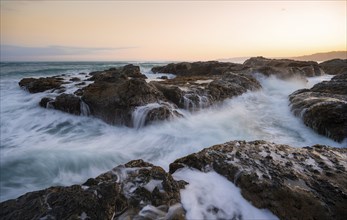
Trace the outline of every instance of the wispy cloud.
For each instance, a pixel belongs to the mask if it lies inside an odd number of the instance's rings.
[[[69,55],[84,55],[88,54],[91,55],[99,52],[103,52],[121,50],[134,49],[139,47],[116,47],[112,48],[102,47],[80,47],[58,46],[36,47],[30,47],[11,45],[0,45],[1,60],[21,60],[29,58],[29,57],[34,58],[49,56],[49,57]]]

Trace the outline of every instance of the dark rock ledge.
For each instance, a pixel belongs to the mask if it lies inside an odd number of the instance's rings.
[[[280,145],[263,141],[255,141],[251,142],[239,141],[232,141],[224,144],[212,146],[201,151],[176,160],[174,163],[170,164],[170,173],[174,173],[177,170],[184,167],[194,168],[204,172],[211,170],[215,171],[237,185],[241,190],[242,195],[255,206],[259,208],[267,208],[281,219],[344,219],[347,215],[347,149],[335,148],[319,145],[302,148],[293,148],[286,145]]]
[[[291,108],[294,114],[302,118],[305,124],[320,134],[324,135],[336,141],[342,142],[347,136],[347,73],[334,76],[330,81],[326,81],[316,84],[310,89],[305,89],[299,90],[291,94],[289,97],[291,104]]]
[[[224,144],[212,146],[201,151],[176,160],[170,167],[170,173],[166,173],[163,169],[140,160],[131,161],[97,177],[89,179],[85,184],[66,187],[52,187],[42,190],[28,193],[18,198],[0,203],[0,219],[140,219],[185,219],[185,212],[180,202],[180,190],[188,183],[174,180],[170,174],[182,168],[198,169],[203,172],[215,171],[237,185],[241,190],[242,195],[256,207],[268,209],[281,219],[344,219],[347,215],[347,148],[335,148],[319,145],[302,148],[293,148],[289,146],[260,141],[247,142],[243,141],[232,141]]]
[[[180,202],[180,190],[187,183],[180,181],[175,181],[170,174],[165,172],[162,168],[140,160],[133,160],[124,165],[119,166],[95,178],[91,178],[81,185],[74,185],[67,187],[52,187],[39,191],[28,193],[16,199],[10,200],[0,203],[0,217],[2,220],[19,219],[23,220],[28,219],[96,219],[104,220],[109,219],[184,219],[185,213]]]

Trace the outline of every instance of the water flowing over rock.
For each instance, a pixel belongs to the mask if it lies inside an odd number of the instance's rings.
[[[344,219],[347,214],[347,149],[335,148],[318,145],[302,148],[295,148],[285,145],[280,145],[263,141],[255,141],[251,142],[239,141],[232,141],[224,144],[212,146],[201,151],[176,160],[174,163],[170,164],[170,173],[174,173],[177,170],[185,167],[197,169],[204,172],[214,171],[225,177],[239,187],[243,196],[255,206],[259,208],[267,208],[281,219]]]
[[[291,104],[291,108],[294,114],[301,117],[306,125],[310,127],[320,134],[321,134],[340,142],[347,137],[347,73],[337,75],[330,80],[319,83],[315,85],[310,89],[305,89],[299,90],[291,94],[289,97]]]
[[[24,78],[19,82],[19,86],[25,89],[31,93],[35,93],[42,92],[48,90],[53,90],[60,89],[62,88],[63,80],[62,78],[56,77],[44,77],[46,78],[40,77],[42,78]]]
[[[34,192],[28,193],[16,199],[10,200],[0,203],[0,218],[4,220],[9,219],[97,219],[103,220],[111,219],[184,219],[185,214],[180,202],[180,189],[184,188],[185,182],[179,181],[175,181],[170,174],[165,172],[162,168],[140,160],[135,160],[119,166],[95,178],[88,179],[84,184],[65,187],[57,186]]]
[[[166,98],[181,108],[193,111],[205,108],[211,105],[229,98],[240,95],[248,91],[255,91],[261,88],[260,84],[253,76],[246,74],[238,74],[231,72],[227,72],[219,76],[180,76],[176,78],[160,82],[153,82],[152,84],[161,91]]]
[[[301,148],[294,148],[287,145],[276,144],[264,141],[233,141],[213,146],[201,151],[176,160],[170,166],[170,173],[165,172],[162,168],[140,160],[134,160],[119,166],[95,178],[90,178],[83,184],[63,187],[57,186],[38,191],[28,193],[17,198],[0,203],[0,219],[130,219],[184,219],[186,211],[181,203],[181,196],[180,192],[189,182],[175,180],[171,175],[182,168],[187,169],[195,169],[205,172],[215,171],[240,188],[242,196],[258,208],[267,209],[281,219],[344,219],[347,214],[347,148],[335,148],[319,145]],[[213,213],[224,212],[219,207],[213,207],[209,212]],[[242,215],[238,212],[237,219],[243,219]],[[236,210],[241,207],[234,207]]]
[[[319,64],[320,68],[324,70],[326,74],[335,75],[342,74],[346,74],[347,72],[347,59],[332,59],[334,60],[329,60],[321,63]]]
[[[271,75],[275,75],[280,78],[284,79],[292,77],[304,78],[305,77],[319,76],[324,74],[324,71],[320,67],[317,62],[311,61],[298,61],[286,59],[270,59],[262,57],[251,57],[242,64],[250,68],[247,71],[254,73],[258,72],[268,76]]]

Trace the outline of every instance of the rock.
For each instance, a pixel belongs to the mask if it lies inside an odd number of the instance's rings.
[[[190,63],[186,62],[178,63],[171,63],[167,65],[163,66],[152,67],[152,72],[155,73],[169,73],[178,75],[191,76],[195,76],[200,75],[198,76],[209,75],[220,75],[226,72],[230,71],[234,71],[234,72],[242,70],[244,67],[243,65],[239,64],[230,63],[214,61],[210,61],[206,62],[196,62]]]
[[[247,74],[238,74],[230,72],[227,72],[219,76],[182,76],[162,82],[152,82],[164,95],[169,100],[178,106],[178,107],[190,110],[196,110],[207,107],[211,105],[224,100],[244,93],[248,91],[254,91],[259,89],[262,87],[255,78]]]
[[[319,67],[324,70],[326,74],[335,75],[342,74],[346,74],[347,72],[347,59],[334,59],[330,60],[323,62],[319,64]]]
[[[39,103],[40,106],[44,108],[49,108],[50,106],[48,104],[53,102],[53,99],[52,98],[44,97],[44,99],[43,97]]]
[[[301,78],[315,76],[319,76],[324,74],[324,72],[319,66],[317,62],[309,61],[298,61],[286,59],[270,59],[262,57],[253,57],[245,61],[243,65],[249,68],[248,71],[252,73],[261,73],[267,76],[274,75],[280,78],[284,79],[292,77],[297,77]]]
[[[185,215],[184,211],[180,203],[180,189],[184,188],[185,183],[181,181],[175,181],[170,174],[165,172],[162,168],[140,160],[131,161],[124,165],[117,166],[110,171],[95,178],[88,179],[85,184],[65,187],[57,186],[34,192],[28,193],[16,199],[10,200],[0,203],[0,218],[4,220],[9,219],[101,219],[160,219],[184,219]]]
[[[57,96],[54,102],[53,103],[54,108],[71,114],[80,115],[81,113],[80,105],[81,101],[80,98],[74,95],[70,94],[62,94],[58,96]]]
[[[340,74],[336,76],[329,81],[325,81],[317,84],[310,89],[299,90],[291,94],[289,97],[291,104],[291,109],[295,115],[301,117],[306,125],[310,127],[317,132],[328,137],[340,142],[345,138],[347,138],[347,73],[343,74]]]
[[[52,108],[66,112],[71,114],[80,115],[81,113],[81,102],[80,98],[74,95],[70,94],[62,94],[58,96],[57,96],[55,100],[46,97],[42,98],[39,105],[45,108]],[[49,102],[50,106],[47,105]]]
[[[44,91],[54,89],[52,90],[60,89],[63,83],[63,79],[62,78],[52,77],[44,77],[46,78],[40,77],[42,78],[24,78],[19,82],[19,86],[25,89],[31,93],[35,93],[42,92]]]
[[[75,82],[81,81],[81,79],[77,77],[74,77],[72,78],[68,81]]]
[[[147,78],[145,75],[141,74],[139,66],[135,66],[131,64],[118,68],[111,68],[107,70],[103,71],[99,71],[90,73],[92,76],[89,80],[95,81],[99,81],[112,82],[116,81],[120,78],[122,78],[127,79],[128,77],[135,78],[141,78],[145,79]]]
[[[114,80],[110,82],[102,81],[97,81],[83,88],[83,93],[82,98],[89,106],[93,115],[111,124],[123,124],[128,126],[132,126],[132,113],[136,107],[145,105],[151,103],[156,103],[166,99],[163,94],[150,84],[147,83],[144,79],[136,78],[129,79],[119,78],[118,80]]]
[[[162,77],[158,77],[158,79],[164,79],[164,80],[169,78],[167,77],[169,76],[160,76]]]
[[[185,167],[197,169],[204,172],[211,170],[215,171],[237,185],[241,190],[242,195],[256,207],[268,209],[281,219],[345,219],[347,212],[347,148],[333,148],[320,145],[302,148],[293,148],[289,146],[260,141],[247,142],[243,141],[233,141],[224,144],[212,146],[201,151],[176,160],[174,163],[170,164],[170,173],[174,173],[178,169]]]

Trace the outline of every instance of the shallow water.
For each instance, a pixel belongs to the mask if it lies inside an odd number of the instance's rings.
[[[254,140],[259,139],[301,147],[316,144],[323,144],[339,147],[343,145],[315,133],[290,112],[289,103],[287,95],[300,88],[310,87],[317,82],[330,79],[332,76],[326,76],[310,78],[308,83],[295,79],[287,81],[280,80],[273,77],[267,78],[260,75],[258,77],[263,87],[262,91],[250,92],[212,107],[192,113],[183,111],[185,118],[176,118],[165,122],[161,122],[139,129],[133,129],[121,126],[112,126],[92,117],[76,116],[54,110],[41,108],[38,104],[42,97],[53,95],[46,92],[35,94],[31,94],[19,88],[18,81],[24,77],[50,76],[64,74],[67,80],[72,77],[86,78],[80,72],[89,72],[123,65],[126,63],[1,63],[1,89],[0,93],[1,127],[1,152],[0,156],[1,172],[0,184],[1,190],[0,201],[16,197],[24,193],[54,185],[68,185],[82,182],[129,160],[141,158],[167,169],[169,164],[178,158],[197,151],[209,146],[232,140]],[[150,69],[155,63],[140,63],[141,69],[148,77],[153,79],[158,76],[150,73]],[[72,92],[76,89],[71,85],[67,91]]]

